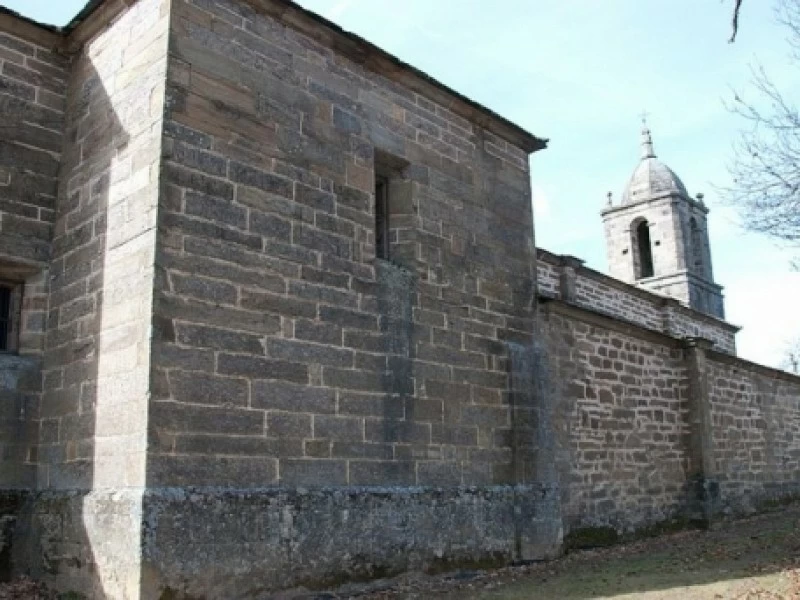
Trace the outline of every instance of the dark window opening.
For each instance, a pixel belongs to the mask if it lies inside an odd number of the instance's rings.
[[[6,286],[0,286],[0,351],[8,351],[10,348],[10,336],[12,327],[11,318],[11,299],[12,289]]]
[[[639,255],[639,278],[653,277],[654,273],[652,252],[649,227],[648,221],[644,220],[639,223],[636,228],[636,233]]]
[[[704,275],[703,253],[704,247],[703,240],[700,229],[695,218],[691,216],[690,221],[690,240],[693,266],[695,271],[700,275]]]
[[[380,176],[376,176],[375,181],[375,237],[376,257],[385,260],[389,260],[390,256],[390,234],[389,211],[389,182],[387,178]]]
[[[7,283],[0,281],[0,352],[9,352],[17,350],[17,342],[19,326],[21,291],[21,286],[13,283]]]
[[[374,159],[374,173],[375,255],[376,259],[387,261],[399,266],[413,264],[417,245],[413,242],[414,234],[414,212],[412,196],[413,184],[407,172],[409,163],[403,159],[376,149]]]

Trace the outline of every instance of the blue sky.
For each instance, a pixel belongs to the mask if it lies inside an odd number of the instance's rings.
[[[657,155],[679,175],[691,193],[704,192],[710,209],[710,228],[715,277],[725,288],[728,320],[744,327],[738,338],[740,355],[770,365],[779,365],[788,340],[800,336],[800,273],[789,271],[789,254],[764,237],[743,233],[734,212],[720,205],[718,188],[729,182],[725,167],[742,122],[723,108],[736,89],[747,97],[751,65],[761,61],[789,96],[800,97],[800,66],[791,65],[785,31],[775,23],[770,0],[744,0],[739,38],[729,45],[731,0],[403,0],[301,0],[302,5],[361,35],[466,95],[486,105],[538,135],[550,138],[550,148],[531,157],[537,244],[552,251],[580,256],[593,268],[606,270],[603,234],[599,213],[610,190],[618,199],[639,158],[639,113],[647,110]],[[9,0],[1,3],[40,21],[63,25],[84,5],[83,0]]]

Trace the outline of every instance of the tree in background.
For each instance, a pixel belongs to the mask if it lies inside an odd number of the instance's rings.
[[[744,227],[749,230],[766,234],[796,249],[800,248],[800,114],[795,104],[772,82],[763,66],[753,67],[753,84],[756,101],[745,100],[737,93],[730,109],[742,117],[747,125],[735,147],[733,156],[728,168],[733,184],[723,192],[727,201],[739,210]],[[800,61],[800,0],[778,0],[776,11],[779,22],[787,28],[793,58]],[[734,35],[738,16],[734,15]],[[794,261],[795,268],[800,267],[800,262]]]
[[[738,32],[739,22],[739,18],[742,0],[734,0],[734,5],[732,21],[732,32],[728,43],[733,43],[735,39]]]
[[[796,374],[800,374],[800,342],[795,342],[788,345],[781,363],[780,367],[788,371]]]

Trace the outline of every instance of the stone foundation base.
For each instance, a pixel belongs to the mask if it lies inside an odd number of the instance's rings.
[[[390,576],[408,570],[442,571],[460,568],[497,566],[519,560],[552,558],[561,551],[562,533],[557,490],[541,486],[497,487],[440,489],[422,488],[341,488],[298,490],[157,489],[142,491],[48,492],[31,495],[21,513],[15,535],[15,572],[30,574],[62,591],[77,591],[93,597],[124,598],[259,598],[274,590],[301,587],[312,589],[328,588],[350,581]],[[131,527],[139,519],[136,533]]]
[[[195,490],[150,490],[145,494],[143,558],[146,590],[207,598],[252,598],[265,591],[297,587],[320,589],[355,580],[389,576],[408,570],[437,570],[506,564],[519,559],[542,559],[558,555],[561,545],[561,527],[557,494],[551,489],[530,486],[450,489],[396,488],[349,488],[284,491],[266,489],[257,491]]]
[[[90,598],[111,598],[123,600],[140,599],[141,545],[140,541],[142,489],[131,488],[118,490],[76,491],[52,491],[31,493],[19,512],[13,537],[12,564],[14,574],[26,574],[60,592],[75,592]]]

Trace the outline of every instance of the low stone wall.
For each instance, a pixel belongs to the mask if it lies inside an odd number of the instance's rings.
[[[800,496],[800,377],[745,361],[714,353],[709,356],[708,364],[710,412],[712,424],[712,445],[715,471],[712,476],[719,482],[719,509],[728,512],[750,512],[770,503]]]
[[[533,379],[544,380],[552,403],[552,427],[565,530],[569,533],[587,528],[612,528],[619,532],[631,532],[676,519],[709,521],[724,513],[750,513],[769,504],[800,497],[800,377],[749,362],[713,349],[712,341],[702,338],[683,339],[652,331],[569,302],[543,297],[538,326],[546,360]]]
[[[568,531],[589,527],[611,527],[619,531],[630,531],[647,527],[678,516],[687,504],[686,471],[688,452],[685,442],[689,429],[687,414],[688,379],[681,344],[677,341],[554,301],[541,310],[540,328],[547,347],[547,372],[537,374],[550,380],[554,406],[552,419],[557,448],[556,452],[565,527]]]
[[[561,526],[557,492],[542,486],[499,486],[495,487],[439,488],[389,487],[243,490],[167,488],[147,491],[144,500],[143,561],[143,591],[155,595],[172,592],[178,597],[227,598],[257,597],[269,590],[302,586],[312,589],[324,588],[348,581],[393,575],[410,569],[433,571],[507,564],[516,559],[540,559],[557,555],[561,544]]]

